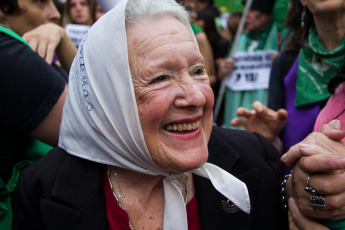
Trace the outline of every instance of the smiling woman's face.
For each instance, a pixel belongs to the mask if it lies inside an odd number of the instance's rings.
[[[130,62],[130,66],[140,120],[148,150],[156,164],[168,171],[178,173],[199,167],[208,159],[207,145],[212,127],[212,110],[214,102],[213,92],[209,84],[209,80],[204,67],[204,60],[195,44],[192,36],[186,27],[175,18],[163,17],[154,21],[144,22],[134,25],[130,25],[127,29],[128,50]]]

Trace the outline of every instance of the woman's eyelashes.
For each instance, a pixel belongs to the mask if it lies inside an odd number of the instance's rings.
[[[196,67],[190,72],[191,77],[192,76],[204,76],[206,73],[206,71],[204,67],[200,66]],[[151,85],[163,82],[171,78],[167,75],[161,75],[157,77],[156,77],[152,80],[150,81],[148,85]]]
[[[161,82],[164,81],[169,78],[167,75],[161,75],[155,78],[151,81],[150,80],[149,85],[156,84]]]
[[[202,75],[206,73],[205,68],[201,66],[200,66],[198,67],[197,67],[192,70],[192,74],[195,75]]]

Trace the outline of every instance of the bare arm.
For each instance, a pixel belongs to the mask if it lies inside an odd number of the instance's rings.
[[[67,92],[67,85],[64,90],[60,96],[57,102],[54,106],[53,108],[47,116],[42,122],[30,135],[32,137],[42,141],[48,144],[53,146],[57,146],[58,142],[59,135],[59,131],[62,118],[62,112]]]

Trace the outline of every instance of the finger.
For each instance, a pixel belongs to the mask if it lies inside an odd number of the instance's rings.
[[[33,51],[37,51],[38,41],[37,39],[26,38],[28,39],[26,40],[28,44],[29,44]]]
[[[260,114],[264,114],[267,110],[267,107],[263,105],[260,101],[256,101],[252,103],[252,106],[256,113]]]
[[[241,107],[239,107],[236,112],[237,116],[241,116],[242,117],[248,118],[256,113],[253,111],[251,111],[245,108]]]
[[[299,144],[295,144],[297,145],[292,146],[286,153],[282,155],[281,160],[286,164],[290,166],[291,166],[297,162],[297,160],[299,160],[302,155],[301,150],[300,152]]]
[[[345,206],[345,196],[345,182],[344,184],[345,178],[345,174],[340,171],[335,171],[339,173],[325,174],[326,173],[318,174],[312,174],[312,176],[310,176],[309,185],[313,188],[314,188],[317,193],[327,196],[326,203],[329,205],[325,206],[330,209],[334,209],[339,208]],[[344,200],[342,201],[337,201],[341,199],[342,199]]]
[[[238,118],[234,118],[236,119],[231,120],[230,124],[232,125],[230,126],[234,126],[236,127],[241,126],[245,126],[247,124],[247,120],[242,119]]]
[[[326,136],[333,140],[337,141],[342,139],[345,137],[345,133],[342,129],[341,121],[337,120],[332,120],[332,121],[327,124],[326,124],[321,128],[320,132],[324,133]]]
[[[46,58],[47,50],[47,45],[48,45],[46,41],[47,40],[42,39],[39,43],[37,49],[38,54],[43,58],[45,59]]]
[[[301,157],[300,161],[299,162],[300,166],[304,171],[309,172],[324,172],[336,170],[340,170],[345,169],[345,157],[343,156],[337,156],[330,154],[316,154],[308,157]]]
[[[54,45],[50,43],[50,45],[49,43],[47,49],[46,53],[46,57],[45,59],[47,63],[51,64],[53,60],[55,50],[55,46]]]
[[[279,109],[277,112],[277,116],[279,120],[283,121],[286,120],[288,116],[288,112],[284,109]]]
[[[289,202],[289,207],[291,218],[294,224],[300,229],[309,230],[307,229],[318,230],[327,230],[328,228],[316,222],[316,221],[306,217],[302,214],[298,208],[296,203],[294,199],[290,197]]]
[[[289,210],[288,215],[288,220],[289,226],[289,230],[299,230],[299,229],[295,224],[292,219],[290,212]]]

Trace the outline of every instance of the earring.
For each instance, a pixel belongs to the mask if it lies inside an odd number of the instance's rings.
[[[301,27],[304,28],[305,20],[306,12],[306,8],[304,5],[303,10],[301,16]]]

